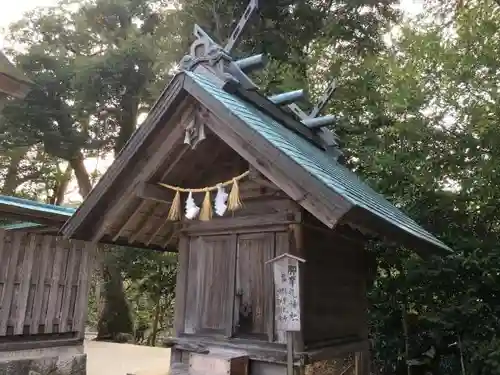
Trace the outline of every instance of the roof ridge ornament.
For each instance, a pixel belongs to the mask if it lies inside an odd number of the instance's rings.
[[[263,53],[235,61],[230,53],[236,44],[249,20],[259,7],[258,0],[251,0],[231,34],[224,48],[210,37],[199,25],[195,24],[193,33],[196,38],[190,47],[190,53],[182,58],[180,62],[181,69],[201,74],[223,86],[233,83],[245,90],[258,91],[258,86],[246,75],[252,71],[262,68],[265,62]],[[266,98],[277,106],[282,107],[286,106],[299,118],[303,125],[318,135],[322,145],[329,153],[337,159],[342,155],[338,142],[338,138],[334,132],[324,128],[335,123],[338,119],[333,115],[318,117],[337,88],[334,80],[328,87],[310,114],[307,114],[295,103],[305,97],[304,89],[279,94]],[[194,128],[189,128],[190,134],[186,133],[186,143],[191,144],[193,137],[195,140]]]
[[[326,105],[336,91],[337,83],[335,78],[328,86],[324,93],[312,110],[310,114],[306,114],[296,103],[289,104],[288,107],[301,121],[305,126],[317,132],[324,145],[327,152],[338,160],[343,156],[343,152],[340,149],[338,136],[333,130],[325,128],[328,126],[333,125],[337,122],[337,117],[332,115],[320,116],[320,113],[325,109]]]
[[[196,39],[192,44],[190,48],[190,54],[183,57],[180,62],[181,69],[190,71],[194,71],[202,64],[217,76],[225,81],[234,81],[240,84],[244,88],[250,90],[257,90],[258,88],[246,74],[245,71],[251,71],[254,67],[263,65],[264,56],[262,54],[253,56],[237,61],[233,59],[230,53],[251,17],[258,8],[258,0],[251,0],[241,18],[231,34],[224,48],[217,43],[196,23],[193,32]]]

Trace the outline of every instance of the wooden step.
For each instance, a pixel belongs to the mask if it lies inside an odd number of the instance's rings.
[[[245,353],[226,350],[211,350],[209,354],[190,353],[189,362],[189,375],[248,375],[248,371],[249,357]]]

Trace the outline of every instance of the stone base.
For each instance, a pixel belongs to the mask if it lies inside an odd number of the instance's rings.
[[[31,350],[11,352],[0,352],[0,375],[86,375],[86,354],[83,353],[83,348],[66,348],[39,349],[35,351]]]

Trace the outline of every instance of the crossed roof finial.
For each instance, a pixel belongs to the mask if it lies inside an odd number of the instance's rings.
[[[190,48],[190,54],[185,56],[181,61],[181,66],[184,70],[193,71],[209,70],[216,76],[225,81],[232,81],[246,90],[258,90],[258,86],[246,75],[251,71],[265,66],[264,58],[262,54],[235,61],[230,53],[238,41],[245,27],[258,8],[258,0],[251,0],[236,26],[233,30],[224,48],[212,39],[199,25],[194,25],[194,34],[196,38]],[[335,133],[325,128],[336,123],[336,117],[331,115],[319,116],[336,90],[336,83],[332,82],[311,112],[307,114],[295,103],[305,97],[304,90],[298,90],[279,94],[268,98],[271,102],[280,107],[286,106],[306,127],[317,133],[326,149],[331,151],[332,156],[338,157],[341,153]]]

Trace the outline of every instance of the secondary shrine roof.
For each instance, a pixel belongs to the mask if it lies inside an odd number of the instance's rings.
[[[19,222],[12,224],[8,224],[0,225],[0,229],[11,230],[40,231],[53,231],[57,232],[62,225],[71,217],[76,210],[75,208],[52,205],[30,200],[16,197],[0,195],[0,219],[11,219]]]

